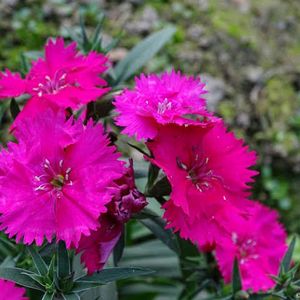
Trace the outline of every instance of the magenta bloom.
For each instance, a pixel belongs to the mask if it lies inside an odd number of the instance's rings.
[[[24,288],[22,288],[16,287],[14,283],[0,279],[0,300],[29,300],[28,298],[24,296],[26,291]]]
[[[114,182],[111,188],[114,195],[112,200],[107,204],[108,211],[99,217],[100,228],[92,232],[90,236],[83,236],[79,242],[79,246],[76,250],[77,253],[82,252],[81,259],[82,263],[84,263],[88,270],[88,273],[91,274],[103,268],[120,237],[124,227],[124,225],[131,217],[133,213],[137,213],[145,207],[147,203],[143,194],[138,191],[135,185],[134,180],[133,168],[131,159],[130,165],[125,174]]]
[[[106,86],[106,81],[99,77],[107,68],[107,64],[108,60],[106,56],[95,52],[91,52],[86,56],[80,53],[76,49],[76,43],[72,43],[65,47],[63,38],[57,38],[56,41],[50,39],[45,47],[45,58],[40,58],[32,63],[32,68],[23,80],[19,73],[13,74],[8,70],[0,74],[0,97],[2,98],[19,96],[23,94],[29,94],[31,97],[18,118],[29,116],[30,117],[46,109],[50,106],[54,109],[71,107],[72,108],[77,108],[81,105],[97,99],[110,89],[102,87]]]
[[[174,125],[162,127],[155,140],[147,143],[147,145],[154,155],[151,161],[164,170],[172,186],[172,192],[171,197],[175,205],[179,207],[188,215],[192,218],[200,214],[199,203],[212,203],[222,200],[225,204],[227,200],[232,203],[237,199],[243,198],[248,195],[247,189],[250,187],[247,184],[253,181],[252,177],[258,173],[248,168],[255,164],[256,158],[256,154],[252,151],[248,151],[248,147],[243,145],[243,141],[236,139],[233,133],[228,132],[222,123],[219,123],[210,128],[204,128],[196,126],[183,127]]]
[[[139,78],[135,79],[136,85],[134,90],[126,90],[119,96],[117,96],[114,103],[119,114],[116,118],[117,125],[125,127],[122,133],[132,136],[136,135],[137,139],[152,139],[157,135],[160,125],[173,123],[181,125],[192,124],[207,126],[209,120],[217,119],[206,111],[205,101],[202,97],[206,92],[204,89],[204,84],[198,78],[190,77],[183,75],[179,72],[172,71],[171,73],[164,73],[160,76],[153,74],[147,76],[143,75]]]
[[[94,126],[91,120],[85,127],[81,121],[70,120],[66,122],[62,113],[56,115],[50,110],[33,119],[24,119],[19,125],[15,133],[18,143],[8,143],[8,150],[3,149],[0,153],[0,183],[1,187],[0,196],[0,230],[4,230],[11,237],[16,236],[17,241],[23,240],[24,244],[30,244],[35,241],[37,245],[42,245],[44,237],[50,242],[54,236],[59,240],[65,241],[67,246],[73,245],[77,246],[82,235],[89,235],[91,230],[95,230],[99,227],[98,216],[107,210],[106,205],[112,198],[108,188],[114,180],[122,176],[123,172],[123,164],[118,160],[119,154],[115,153],[115,147],[108,146],[109,141],[103,132],[103,127],[99,124]]]
[[[229,212],[234,216],[240,217],[244,214],[246,201],[241,200],[247,196],[248,183],[253,181],[252,177],[257,173],[248,168],[255,164],[256,156],[254,152],[249,152],[242,140],[237,140],[233,134],[228,132],[221,122],[210,128],[204,128],[197,126],[184,127],[172,125],[162,127],[156,138],[147,144],[153,155],[152,162],[164,170],[172,186],[171,199],[163,206],[166,210],[165,217],[170,227],[180,231],[181,236],[196,242],[203,249],[213,247],[215,241],[223,230],[231,216]]]
[[[278,221],[278,216],[277,212],[266,207],[256,202],[250,212],[251,216],[246,220],[236,223],[233,219],[231,235],[222,237],[216,247],[216,256],[221,272],[224,277],[225,282],[229,283],[232,278],[232,272],[235,256],[238,260],[242,279],[243,289],[249,289],[257,292],[261,290],[265,291],[275,286],[275,283],[269,275],[278,275],[280,264],[287,248],[286,243],[286,233],[282,226]]]

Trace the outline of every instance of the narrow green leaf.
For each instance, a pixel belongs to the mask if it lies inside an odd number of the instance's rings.
[[[53,300],[55,295],[54,293],[45,293],[43,296],[42,300]]]
[[[115,247],[114,248],[113,253],[113,257],[114,265],[117,266],[119,262],[122,257],[124,251],[125,243],[125,227]]]
[[[24,75],[28,73],[30,68],[30,66],[28,62],[28,60],[24,53],[21,53],[20,58],[20,65],[21,65],[20,67],[22,75]]]
[[[14,252],[16,251],[16,247],[15,244],[14,244],[9,240],[7,238],[3,237],[0,236],[0,243],[4,245],[5,245],[5,246],[9,251],[13,253]]]
[[[18,115],[20,112],[19,106],[18,105],[15,99],[16,98],[12,98],[12,99],[10,103],[10,110],[12,118],[15,120]]]
[[[157,198],[168,195],[171,193],[171,186],[166,176],[164,176],[164,177],[157,181],[147,192],[147,196],[150,197],[155,197]]]
[[[34,280],[27,275],[29,275],[35,274],[33,273],[23,269],[15,268],[0,268],[0,278],[15,282],[16,283],[22,286],[42,291],[44,291],[44,288]]]
[[[70,263],[68,253],[64,242],[62,241],[60,241],[57,247],[57,274],[58,278],[65,278],[69,276],[71,271],[70,268]]]
[[[93,288],[118,280],[139,276],[149,275],[153,273],[154,271],[150,269],[134,267],[135,268],[125,267],[119,267],[115,268],[110,268],[102,270],[102,271],[91,276],[85,276],[78,279],[75,283],[72,290],[74,292],[79,292],[87,290]]]
[[[94,32],[94,34],[92,40],[92,44],[94,45],[98,43],[99,43],[99,39],[103,25],[104,21],[105,17],[104,19],[104,14],[102,14]]]
[[[128,142],[127,144],[131,147],[135,149],[139,152],[146,156],[147,157],[151,156],[146,152],[137,146],[133,144]]]
[[[145,208],[140,212],[133,215],[134,218],[137,219],[144,219],[158,217],[158,215],[154,212],[146,207],[147,208]]]
[[[281,266],[283,270],[285,273],[289,270],[292,258],[292,257],[294,250],[296,242],[296,237],[294,236],[285,255],[282,261]]]
[[[146,191],[147,191],[152,188],[152,187],[158,176],[160,169],[160,168],[155,165],[151,163],[150,163],[148,171],[148,179],[146,187]]]
[[[27,248],[33,260],[35,266],[40,275],[44,276],[47,275],[48,269],[48,268],[45,262],[41,256],[38,252],[34,247],[35,246],[30,246]]]
[[[80,16],[80,21],[79,19],[80,25],[82,40],[83,49],[86,50],[88,50],[88,46],[89,42],[86,31],[84,22],[84,18],[82,14]]]
[[[62,294],[63,299],[66,300],[80,300],[80,299],[79,295],[75,293],[70,293],[72,294]]]
[[[44,277],[42,276],[37,274],[33,274],[29,273],[26,275],[28,276],[38,283],[43,286],[45,286],[44,283],[44,279],[43,281]]]
[[[238,262],[238,261],[235,257],[233,269],[232,286],[233,292],[234,294],[241,290],[242,290],[242,284],[241,280],[239,267]]]
[[[143,224],[145,226],[159,239],[165,244],[172,250],[179,255],[180,251],[176,237],[173,232],[169,229],[165,229],[166,224],[164,220],[157,216],[156,217],[152,217],[147,219],[139,219],[139,222]]]
[[[117,64],[114,70],[116,79],[112,84],[115,86],[125,81],[131,77],[153,57],[172,37],[176,30],[174,27],[170,26],[152,34],[145,39],[132,49],[124,59]]]

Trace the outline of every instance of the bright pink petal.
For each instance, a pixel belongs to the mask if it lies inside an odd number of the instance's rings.
[[[22,79],[20,74],[18,73],[12,73],[8,70],[5,71],[7,72],[4,72],[0,73],[0,98],[15,97],[17,97],[25,93],[26,89],[26,80]]]
[[[286,234],[282,226],[278,221],[278,214],[274,211],[258,203],[254,203],[249,211],[250,214],[248,219],[238,220],[232,220],[231,225],[231,230],[229,235],[224,235],[219,240],[216,247],[216,257],[222,274],[226,283],[230,283],[232,276],[233,263],[236,256],[238,260],[242,279],[243,287],[246,290],[250,289],[256,292],[261,290],[265,291],[273,287],[275,283],[270,275],[278,275],[280,263],[287,248],[286,243]]]
[[[25,293],[26,291],[24,288],[16,287],[14,283],[0,279],[0,300],[29,300],[29,298],[25,297]]]
[[[204,128],[197,126],[191,126],[185,127],[173,125],[165,126],[161,127],[157,136],[153,141],[146,143],[153,155],[152,162],[164,170],[172,186],[172,192],[171,197],[175,205],[180,207],[188,215],[192,218],[196,216],[199,212],[198,208],[199,202],[209,203],[219,201],[221,203],[226,201],[233,202],[237,199],[243,198],[247,195],[248,183],[252,182],[252,177],[258,173],[248,168],[255,164],[256,156],[254,152],[250,152],[247,147],[243,146],[243,142],[236,139],[232,133],[226,132],[226,129],[221,122],[209,128]]]
[[[45,238],[49,241],[55,236],[57,240],[64,240],[69,248],[72,244],[77,245],[82,235],[89,235],[90,231],[97,229],[99,215],[107,210],[106,205],[112,198],[110,187],[113,181],[123,175],[123,164],[118,160],[119,154],[115,153],[115,148],[110,145],[101,125],[93,125],[91,121],[85,127],[80,120],[76,121],[71,119],[66,122],[63,113],[57,114],[50,110],[32,119],[25,119],[19,122],[18,127],[14,132],[19,143],[9,143],[7,151],[2,149],[0,156],[0,183],[2,187],[0,194],[0,230],[4,230],[11,237],[16,236],[17,241],[23,240],[26,245],[35,242],[40,246]]]
[[[160,76],[151,74],[147,76],[143,75],[135,80],[136,84],[134,90],[126,90],[120,95],[116,97],[114,104],[119,115],[116,118],[116,123],[120,126],[125,127],[123,132],[131,136],[136,135],[137,139],[151,139],[155,137],[160,125],[171,124],[185,125],[190,124],[207,126],[212,122],[219,120],[206,111],[205,101],[202,95],[206,93],[204,86],[200,79],[183,75],[179,72],[172,71],[171,73],[164,73]]]

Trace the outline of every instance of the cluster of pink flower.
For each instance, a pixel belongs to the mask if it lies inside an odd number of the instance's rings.
[[[76,109],[90,101],[95,100],[109,90],[104,80],[98,76],[107,69],[107,59],[104,55],[92,52],[85,56],[77,52],[75,42],[65,48],[63,39],[59,38],[54,43],[51,39],[45,47],[45,59],[41,58],[32,63],[32,68],[24,80],[19,74],[13,74],[8,70],[0,75],[0,97],[15,97],[24,93],[32,95],[14,122],[12,127],[17,143],[11,142],[0,153],[0,230],[4,230],[10,237],[15,237],[17,242],[22,241],[26,244],[35,243],[40,246],[46,238],[50,243],[54,237],[65,242],[67,247],[83,253],[81,258],[90,273],[102,268],[121,234],[124,225],[132,215],[142,209],[146,204],[145,197],[137,191],[134,182],[132,161],[127,169],[119,159],[121,155],[110,143],[101,124],[94,124],[90,119],[85,126],[81,119],[67,118],[66,108]]]
[[[42,244],[45,239],[51,242],[54,237],[65,242],[67,247],[83,253],[81,257],[90,273],[102,268],[120,236],[124,225],[133,214],[141,210],[146,204],[145,197],[135,188],[132,163],[126,169],[114,146],[110,145],[102,125],[88,121],[85,126],[82,119],[68,118],[65,108],[77,109],[90,101],[94,101],[109,90],[105,81],[98,76],[108,68],[108,60],[104,55],[92,52],[85,56],[77,52],[75,42],[65,48],[63,39],[58,38],[55,42],[50,40],[45,48],[45,57],[33,62],[31,70],[24,79],[8,70],[0,75],[0,97],[16,97],[26,93],[32,96],[14,122],[12,127],[17,143],[12,142],[0,152],[0,230],[4,230],[10,237],[16,237],[17,242]],[[149,160],[163,170],[171,183],[172,191],[170,198],[164,206],[168,227],[180,232],[181,237],[192,241],[203,251],[214,251],[222,273],[226,282],[230,282],[234,258],[239,260],[244,289],[266,290],[274,285],[270,275],[278,272],[280,262],[286,250],[286,235],[275,212],[254,201],[249,200],[249,184],[256,172],[249,168],[255,164],[256,154],[243,145],[243,141],[236,139],[233,133],[228,132],[221,119],[208,112],[204,98],[204,85],[199,79],[182,75],[173,71],[159,76],[155,75],[143,76],[136,80],[135,90],[126,90],[116,98],[114,104],[119,114],[116,118],[117,125],[124,127],[124,133],[145,141],[152,154]]]
[[[249,200],[249,186],[257,172],[249,168],[256,163],[256,154],[235,137],[233,133],[228,132],[222,120],[207,112],[204,100],[201,95],[205,94],[204,85],[199,79],[182,75],[173,71],[159,76],[155,75],[143,76],[136,80],[135,90],[126,90],[116,98],[115,105],[119,114],[116,119],[118,125],[125,127],[124,133],[147,141],[147,145],[152,155],[149,160],[164,171],[172,187],[170,199],[164,204],[164,215],[169,227],[179,232],[181,237],[194,243],[203,251],[214,251],[221,272],[226,282],[231,281],[234,258],[238,258],[244,289],[267,290],[275,285],[270,275],[277,275],[280,263],[286,250],[286,233],[278,219],[277,213],[257,202]]]

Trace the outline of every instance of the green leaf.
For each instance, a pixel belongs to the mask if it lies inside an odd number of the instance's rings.
[[[294,236],[285,255],[282,261],[281,266],[281,267],[285,273],[289,270],[292,258],[292,257],[294,250],[296,242],[296,237]]]
[[[115,247],[114,248],[113,253],[113,257],[114,265],[117,266],[119,262],[122,257],[124,251],[125,243],[125,227]]]
[[[79,295],[75,293],[70,293],[72,294],[62,294],[63,299],[66,300],[80,300],[80,299]]]
[[[104,15],[103,13],[100,17],[100,21],[98,23],[94,32],[92,40],[92,44],[95,45],[99,43],[100,37],[100,36],[102,29],[104,21]]]
[[[127,267],[118,267],[116,268],[108,268],[101,271],[91,276],[85,276],[78,279],[75,283],[72,290],[74,292],[79,292],[87,290],[91,288],[97,287],[117,280],[125,279],[133,277],[148,275],[154,273],[153,270],[149,269],[134,267],[133,268]]]
[[[174,27],[170,26],[152,34],[145,39],[132,49],[124,59],[117,64],[114,70],[116,80],[112,83],[114,87],[115,86],[125,81],[131,77],[153,57],[172,37],[176,30]]]
[[[232,286],[233,292],[234,294],[241,290],[242,290],[242,284],[241,280],[239,267],[237,258],[235,258],[234,263],[233,269]]]
[[[15,99],[13,97],[10,103],[10,110],[12,118],[15,120],[18,115],[20,112],[20,111],[19,107]]]
[[[127,144],[131,147],[133,148],[147,157],[151,156],[150,155],[142,149],[139,147],[133,144],[128,142]]]
[[[38,283],[43,286],[45,286],[44,283],[44,277],[40,275],[33,273],[35,274],[28,273],[27,276],[28,276],[34,280]]]
[[[157,181],[147,192],[147,196],[150,197],[155,197],[157,198],[168,195],[171,193],[171,186],[166,176],[164,176],[164,177]]]
[[[55,295],[55,293],[45,293],[43,296],[42,300],[53,300]]]
[[[152,217],[147,219],[139,219],[139,222],[143,224],[145,226],[159,239],[165,244],[172,250],[179,255],[180,251],[176,237],[170,229],[165,229],[166,224],[164,220],[157,216],[156,217]]]
[[[148,171],[148,179],[146,189],[147,191],[152,187],[158,176],[160,169],[160,168],[155,165],[151,163],[150,163]]]
[[[71,272],[70,267],[70,263],[68,253],[64,242],[62,241],[60,241],[57,247],[57,274],[58,278],[65,278],[69,276]]]
[[[48,271],[48,268],[45,262],[38,252],[34,247],[35,246],[30,246],[27,248],[33,260],[35,266],[40,275],[44,276],[47,275]]]
[[[84,22],[84,18],[82,14],[80,16],[80,25],[82,41],[83,48],[84,50],[88,50],[89,42],[86,31]]]
[[[0,278],[15,282],[16,283],[22,286],[42,291],[44,291],[44,288],[29,276],[27,275],[33,275],[34,273],[28,271],[23,269],[15,268],[0,268]]]

